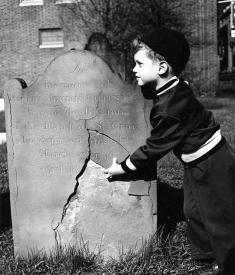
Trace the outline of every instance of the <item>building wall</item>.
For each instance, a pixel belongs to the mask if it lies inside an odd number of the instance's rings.
[[[35,6],[19,7],[19,2],[16,0],[0,0],[0,33],[1,39],[0,58],[0,97],[3,91],[3,86],[6,80],[10,78],[19,77],[24,79],[29,86],[32,83],[54,57],[72,48],[83,49],[91,32],[81,21],[78,16],[74,17],[72,12],[66,9],[64,5],[55,5],[55,1],[49,0],[44,0],[44,6]],[[192,47],[192,53],[185,77],[189,80],[198,92],[213,93],[216,89],[218,85],[219,60],[217,52],[217,5],[215,0],[179,0],[176,10],[184,23],[184,29]],[[64,32],[64,41],[65,47],[58,49],[39,49],[39,28],[63,28]],[[173,1],[175,5],[177,1]],[[96,31],[100,31],[98,27]]]
[[[83,49],[88,37],[79,29],[76,29],[77,25],[71,28],[73,26],[71,17],[67,16],[67,21],[70,25],[69,32],[64,37],[64,48],[40,49],[39,46],[39,29],[44,28],[63,28],[62,24],[63,22],[61,13],[62,5],[55,5],[53,0],[44,0],[44,6],[30,6],[20,7],[18,0],[1,0],[0,5],[0,35],[1,39],[0,58],[0,95],[2,95],[4,83],[8,79],[16,77],[23,78],[29,86],[45,68],[54,57],[74,47]]]
[[[217,48],[217,0],[179,0],[178,12],[180,17],[181,17],[184,25],[184,30],[191,46],[191,55],[189,63],[187,67],[185,78],[187,78],[194,88],[196,93],[201,94],[207,93],[214,94],[218,88],[219,58]]]
[[[218,6],[218,48],[220,56],[220,70],[219,79],[222,81],[219,81],[219,90],[222,92],[235,92],[235,35],[234,31],[235,21],[235,4],[230,3],[226,2],[224,3],[220,3]],[[231,17],[231,9],[234,15]]]

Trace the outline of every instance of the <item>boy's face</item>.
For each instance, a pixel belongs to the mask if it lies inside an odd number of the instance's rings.
[[[141,49],[134,55],[135,67],[132,69],[135,74],[136,79],[139,86],[142,86],[150,82],[157,81],[159,77],[159,71],[160,61],[150,59],[147,55],[147,50],[145,49]]]

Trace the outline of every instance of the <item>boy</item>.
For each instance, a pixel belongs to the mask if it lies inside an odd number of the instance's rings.
[[[112,166],[104,171],[106,178],[113,180],[124,175],[135,178],[136,174],[143,176],[145,171],[152,171],[158,160],[172,150],[184,165],[184,212],[188,227],[189,240],[192,245],[192,254],[195,259],[215,259],[224,274],[235,274],[233,270],[224,271],[228,269],[227,263],[233,262],[235,246],[235,156],[233,151],[221,134],[220,126],[214,120],[212,113],[204,108],[200,102],[196,99],[187,83],[178,78],[189,58],[190,52],[187,40],[181,33],[168,29],[161,28],[134,41],[135,53],[134,57],[135,63],[134,72],[139,85],[149,93],[148,99],[152,97],[154,104],[150,116],[150,121],[153,128],[150,137],[146,139],[146,144],[140,147],[125,160],[119,164],[114,157]],[[155,88],[151,91],[147,86],[153,87],[153,83]]]

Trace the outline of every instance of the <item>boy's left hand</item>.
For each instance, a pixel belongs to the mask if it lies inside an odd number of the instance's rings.
[[[107,179],[111,179],[116,176],[119,176],[125,173],[125,172],[122,168],[120,164],[117,163],[117,158],[113,158],[113,162],[111,166],[108,168],[104,170],[105,178]]]

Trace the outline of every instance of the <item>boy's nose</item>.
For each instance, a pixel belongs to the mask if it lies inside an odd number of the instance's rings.
[[[133,71],[134,73],[138,71],[136,71],[136,65],[133,69]]]

